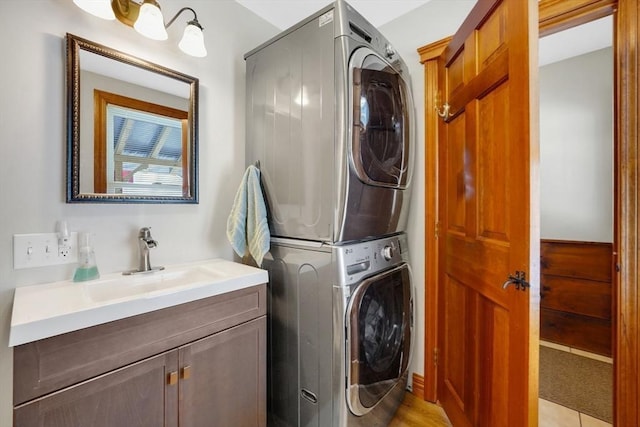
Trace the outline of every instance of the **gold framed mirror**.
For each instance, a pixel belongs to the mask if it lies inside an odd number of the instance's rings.
[[[198,203],[198,79],[70,34],[66,34],[67,91],[67,202],[120,203]]]

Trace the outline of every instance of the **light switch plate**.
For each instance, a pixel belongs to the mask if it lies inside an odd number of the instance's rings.
[[[70,232],[68,242],[68,250],[60,251],[58,243],[58,233],[50,233],[18,234],[13,235],[13,254],[14,252],[13,265],[14,269],[21,269],[73,263],[77,263],[78,259],[77,244],[77,232]]]

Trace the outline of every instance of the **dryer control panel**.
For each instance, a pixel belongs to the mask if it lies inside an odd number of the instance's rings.
[[[405,234],[400,234],[394,236],[362,242],[354,243],[336,247],[340,285],[347,286],[358,282],[364,278],[371,275],[408,261],[408,249],[407,238]]]

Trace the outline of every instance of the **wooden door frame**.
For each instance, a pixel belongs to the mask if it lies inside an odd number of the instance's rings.
[[[640,43],[640,9],[636,0],[540,0],[539,5],[540,35],[547,35],[606,16],[614,14],[614,80],[616,122],[614,126],[614,157],[615,167],[614,214],[617,219],[614,234],[616,242],[614,249],[618,273],[613,282],[614,410],[614,424],[621,426],[640,425],[640,411],[637,404],[640,399],[640,262],[640,214],[640,151],[638,144],[640,133],[640,53],[636,50]],[[438,59],[449,42],[450,37],[417,49],[425,72],[425,259],[425,309],[424,400],[437,401],[437,343],[439,298],[438,267],[438,235],[439,231],[438,194],[438,117],[435,109],[438,84]]]

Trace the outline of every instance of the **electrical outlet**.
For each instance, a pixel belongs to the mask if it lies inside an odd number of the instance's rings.
[[[14,256],[13,263],[14,269],[20,269],[74,263],[78,262],[77,241],[77,232],[71,232],[65,246],[58,246],[58,233],[15,234],[13,237],[13,248]]]
[[[71,246],[67,244],[65,246],[64,244],[59,246],[58,247],[58,257],[66,258],[70,256],[71,252]]]

